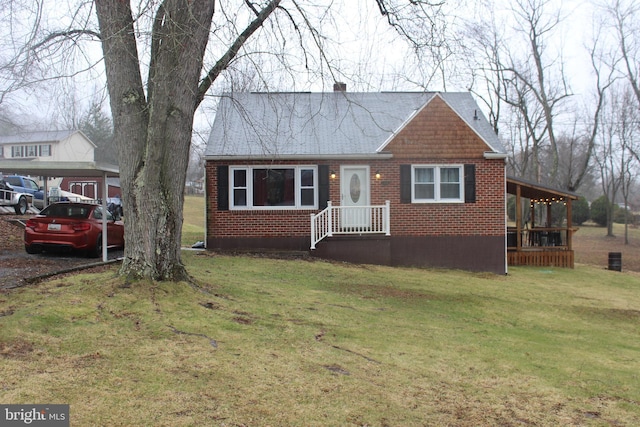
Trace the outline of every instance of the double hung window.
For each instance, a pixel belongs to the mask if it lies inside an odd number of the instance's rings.
[[[45,145],[27,145],[11,146],[11,158],[24,158],[47,157],[51,157],[51,145],[47,144]]]
[[[442,202],[464,202],[463,177],[463,166],[459,165],[449,166],[415,165],[412,168],[412,202],[417,203]]]
[[[258,166],[254,167],[230,167],[230,205],[232,209],[315,209],[317,205],[317,168],[313,166],[276,166],[267,168]]]
[[[50,157],[51,155],[51,145],[40,145],[39,148],[39,156],[42,157]]]

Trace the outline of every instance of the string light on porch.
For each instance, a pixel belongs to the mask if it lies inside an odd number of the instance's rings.
[[[531,202],[530,207],[532,208],[537,204],[550,205],[555,202],[556,203],[563,203],[566,207],[566,200],[562,197],[557,198],[553,197],[551,198],[550,198],[531,199]]]

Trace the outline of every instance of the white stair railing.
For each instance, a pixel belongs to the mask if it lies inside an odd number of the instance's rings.
[[[390,202],[386,200],[385,205],[371,206],[335,206],[329,201],[326,208],[317,214],[311,214],[311,250],[316,249],[316,244],[327,237],[331,237],[336,234],[348,235],[373,234],[381,234],[390,235]]]

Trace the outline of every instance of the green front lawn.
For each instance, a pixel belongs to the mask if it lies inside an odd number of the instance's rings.
[[[232,257],[186,252],[183,261],[199,285],[164,283],[138,283],[126,288],[113,270],[60,278],[0,295],[0,403],[70,403],[71,425],[262,426],[380,426],[445,425],[627,426],[640,425],[640,276],[587,267],[571,270],[511,267],[509,276],[305,261],[277,260],[255,257]]]

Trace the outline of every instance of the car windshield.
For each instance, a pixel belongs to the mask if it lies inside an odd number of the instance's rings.
[[[50,205],[41,211],[40,214],[49,217],[60,217],[73,218],[84,219],[88,218],[91,208],[84,206],[73,205],[59,204],[53,204],[55,205]]]

